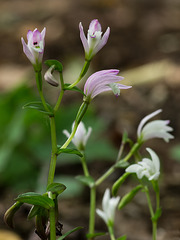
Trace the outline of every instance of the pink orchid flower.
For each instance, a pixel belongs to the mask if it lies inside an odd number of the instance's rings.
[[[84,94],[91,99],[92,99],[100,93],[112,90],[115,95],[118,96],[120,95],[120,89],[127,89],[132,87],[117,83],[123,79],[123,77],[117,75],[119,72],[119,70],[113,69],[110,70],[105,70],[99,71],[91,75],[87,80],[84,87]]]
[[[87,60],[91,60],[94,55],[106,44],[109,37],[110,32],[110,28],[108,27],[106,31],[102,37],[101,25],[97,19],[93,19],[95,20],[92,20],[89,26],[87,37],[86,39],[83,28],[81,21],[79,25],[80,32],[80,36],[85,52],[86,61]]]
[[[36,27],[36,29],[33,32],[29,30],[27,34],[27,45],[25,42],[23,38],[21,38],[22,43],[23,47],[23,50],[25,54],[30,61],[33,65],[34,67],[37,66],[41,65],[44,51],[45,42],[44,37],[45,39],[46,28],[43,29],[42,32],[39,32]]]

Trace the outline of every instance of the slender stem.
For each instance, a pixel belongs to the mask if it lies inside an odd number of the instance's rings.
[[[89,227],[89,234],[94,234],[95,224],[95,215],[96,199],[96,187],[94,184],[94,186],[90,188],[90,212]],[[93,237],[90,238],[93,239]]]
[[[154,213],[151,202],[148,188],[147,187],[143,188],[145,189],[146,199],[147,197],[148,206],[150,211],[152,222],[152,233],[153,231],[152,235],[152,239],[155,240],[156,240],[157,232],[157,220],[152,219],[154,218]]]
[[[114,233],[113,226],[108,226],[108,230],[110,235],[110,239],[112,240],[116,240],[115,239]]]
[[[85,176],[88,177],[89,175],[88,167],[87,167],[84,151],[83,153],[83,157],[81,158],[81,162],[83,170]]]
[[[60,72],[60,76],[61,88],[60,94],[56,103],[55,108],[54,106],[54,111],[55,113],[58,109],[60,105],[62,98],[64,94],[64,83],[63,76],[62,72]]]
[[[109,168],[97,181],[96,179],[96,186],[100,185],[105,179],[113,173],[116,168],[116,164],[115,164]],[[124,161],[125,162],[129,160],[135,152],[139,149],[140,145],[139,143],[135,143],[128,154],[120,161]]]
[[[152,206],[150,197],[148,188],[145,186],[144,188],[147,200],[149,209],[150,211],[151,217],[153,217],[154,216],[154,212]]]
[[[41,71],[35,71],[35,74],[37,86],[41,100],[44,107],[46,111],[49,111],[49,109],[44,98],[42,90],[42,75]]]
[[[64,90],[62,90],[61,89],[60,94],[56,103],[56,104],[54,108],[54,112],[56,112],[58,109],[60,105],[62,98],[64,94]]]
[[[56,222],[55,218],[56,220],[55,208],[51,208],[49,212],[50,222],[50,240],[56,240]]]
[[[115,164],[109,168],[100,178],[96,180],[95,185],[97,186],[101,184],[105,179],[113,173],[116,167]]]
[[[50,117],[50,121],[51,133],[51,140],[52,148],[51,159],[49,171],[48,181],[48,185],[53,182],[54,178],[55,170],[56,166],[57,154],[56,156],[57,149],[56,132],[55,120],[54,117]]]
[[[85,62],[82,69],[80,74],[77,80],[68,87],[68,89],[70,89],[77,85],[77,83],[79,83],[82,78],[86,73],[88,70],[90,64],[90,60],[85,60]]]
[[[72,140],[76,132],[78,126],[83,117],[87,110],[89,103],[85,101],[83,101],[82,105],[80,107],[75,120],[74,127],[69,137],[66,142],[65,142],[61,148],[62,148],[62,149],[67,147]]]
[[[153,221],[152,226],[153,230],[153,234],[152,239],[155,240],[156,240],[157,232],[157,221]]]

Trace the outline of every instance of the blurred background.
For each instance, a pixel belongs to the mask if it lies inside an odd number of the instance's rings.
[[[23,104],[40,99],[36,90],[33,68],[23,52],[20,39],[22,35],[26,42],[27,31],[36,28],[40,31],[45,27],[47,28],[44,60],[51,59],[57,59],[63,63],[65,81],[69,82],[74,81],[78,75],[84,60],[84,51],[79,36],[79,22],[82,22],[86,33],[91,20],[97,18],[101,24],[104,33],[108,26],[112,29],[107,45],[94,57],[88,74],[99,70],[116,68],[121,70],[121,75],[125,77],[124,84],[133,85],[132,89],[123,91],[118,99],[112,93],[99,96],[94,99],[84,121],[87,126],[92,126],[93,132],[88,142],[86,154],[91,173],[96,178],[110,167],[116,157],[124,129],[132,139],[136,141],[136,130],[140,120],[148,114],[162,107],[163,111],[157,118],[170,119],[170,124],[173,128],[175,139],[168,144],[158,139],[146,143],[143,147],[149,146],[157,152],[161,160],[162,175],[160,180],[161,194],[161,202],[163,213],[159,221],[158,230],[158,240],[180,240],[180,209],[179,205],[180,195],[180,100],[180,0],[90,0],[86,1],[82,0],[12,0],[0,0],[0,133],[0,240],[12,240],[25,239],[32,240],[39,239],[34,235],[33,221],[25,221],[30,206],[23,206],[15,217],[15,228],[12,233],[3,222],[3,216],[5,212],[13,203],[19,193],[31,191],[43,192],[45,188],[51,148],[50,143],[50,131],[48,121],[42,114],[33,110],[22,110]],[[69,188],[62,195],[60,199],[60,220],[63,224],[64,232],[77,226],[83,226],[84,230],[72,235],[72,239],[83,239],[87,230],[89,193],[87,189],[74,179],[74,176],[82,174],[79,158],[64,156],[58,159],[56,175],[56,180],[65,184]],[[151,240],[151,224],[144,194],[138,194],[132,203],[117,214],[117,223],[116,228],[117,236],[127,234],[129,240]],[[64,128],[70,131],[72,122],[81,103],[83,97],[77,93],[66,93],[63,100],[63,106],[56,119],[57,127],[58,143],[62,144],[66,137],[61,133]],[[98,188],[97,201],[101,208],[101,199],[106,187],[110,186],[119,177],[123,170],[118,170],[108,178],[102,186]],[[56,89],[44,83],[44,90],[47,101],[52,104],[55,102],[58,93]],[[122,196],[137,183],[130,179],[118,193]],[[96,231],[106,231],[106,225],[97,217]],[[43,73],[48,69],[43,65]]]

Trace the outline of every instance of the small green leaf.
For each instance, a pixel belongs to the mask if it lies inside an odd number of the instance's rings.
[[[115,196],[117,195],[118,190],[123,183],[130,174],[131,173],[126,173],[128,172],[125,173],[113,184],[112,189],[112,195]]]
[[[77,155],[81,157],[83,157],[82,153],[76,149],[71,149],[58,147],[57,153],[55,154],[59,155],[61,153],[73,154]]]
[[[162,209],[160,208],[158,209],[157,209],[153,217],[152,216],[152,221],[154,222],[158,222],[157,221],[161,215],[162,213]]]
[[[75,86],[71,88],[68,87],[72,84],[65,83],[67,84],[64,84],[64,90],[69,90],[76,91],[84,95],[85,96],[84,92],[79,88],[76,86]]]
[[[51,200],[48,196],[44,196],[33,192],[27,192],[29,193],[25,193],[20,195],[16,198],[16,201],[18,201],[22,203],[26,203],[34,205],[37,205],[47,209],[49,209],[53,207],[54,207],[54,203],[52,199]]]
[[[60,183],[52,183],[47,186],[47,191],[49,191],[56,195],[57,196],[63,192],[66,188],[66,186]]]
[[[129,163],[122,160],[116,163],[116,165],[117,168],[125,168],[130,165],[129,164]]]
[[[126,240],[128,238],[126,237],[128,236],[124,235],[116,239],[119,240]]]
[[[118,209],[121,209],[129,203],[135,196],[138,192],[138,191],[142,189],[144,187],[141,185],[136,186],[133,190],[130,191],[132,192],[127,193],[121,200],[118,206]]]
[[[90,187],[94,185],[95,181],[91,176],[77,176],[76,179],[77,179],[83,183],[84,184]]]
[[[89,238],[92,239],[96,237],[105,235],[108,233],[104,232],[100,232],[98,233],[90,234],[86,234],[86,236],[89,240]]]
[[[55,70],[59,72],[62,72],[63,71],[63,67],[61,63],[59,61],[55,60],[46,60],[45,62],[46,66],[47,64],[50,68],[53,64],[55,66],[54,69]]]
[[[32,206],[29,213],[27,218],[30,219],[31,219],[36,216],[38,215],[41,216],[46,216],[47,209],[46,211],[46,209],[41,207],[42,206],[39,206],[35,205],[37,206]]]
[[[67,232],[57,239],[58,240],[62,240],[69,235],[74,232],[80,229],[82,229],[82,227],[77,227]]]
[[[38,111],[46,114],[50,116],[53,116],[53,110],[51,106],[47,103],[46,102],[47,107],[48,105],[49,111],[47,111],[45,110],[43,105],[42,102],[32,102],[25,104],[23,107],[23,109],[33,109],[38,110]]]
[[[17,202],[13,204],[6,212],[4,216],[4,220],[7,225],[12,228],[13,228],[13,219],[14,215],[18,209],[22,206],[23,203],[19,202]]]

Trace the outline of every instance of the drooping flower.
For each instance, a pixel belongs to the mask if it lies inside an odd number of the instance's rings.
[[[144,118],[141,121],[138,127],[137,132],[138,139],[142,142],[152,138],[161,138],[168,142],[169,140],[174,138],[172,134],[168,133],[174,130],[169,126],[168,125],[170,121],[168,120],[154,120],[148,123],[147,122],[148,120],[152,118],[158,114],[163,110],[160,109],[148,115]]]
[[[92,20],[89,26],[87,37],[86,39],[83,28],[81,21],[79,25],[80,32],[80,36],[85,52],[86,61],[87,60],[91,60],[94,55],[106,44],[109,37],[110,32],[110,28],[108,27],[106,31],[102,37],[101,25],[97,19],[93,19],[95,20]]]
[[[84,87],[84,94],[90,98],[91,99],[92,99],[100,93],[112,90],[113,92],[116,96],[120,95],[120,89],[127,89],[132,87],[130,86],[128,86],[117,83],[123,79],[123,77],[117,75],[119,72],[119,70],[113,69],[110,70],[105,70],[99,71],[91,75],[87,80]]]
[[[55,66],[53,64],[46,72],[44,76],[45,81],[46,81],[51,85],[56,87],[60,85],[59,84],[55,77],[52,75],[53,71]]]
[[[160,174],[160,162],[159,158],[155,152],[151,149],[150,148],[146,148],[146,149],[149,153],[151,155],[151,159],[147,158],[141,159],[143,160],[137,163],[138,164],[133,164],[129,166],[126,170],[126,172],[132,173],[136,173],[138,178],[140,179],[144,176],[148,178],[150,181],[153,180],[157,180]]]
[[[25,42],[23,38],[21,38],[22,43],[23,47],[23,50],[25,54],[30,61],[33,65],[34,67],[38,67],[41,65],[44,51],[45,42],[45,38],[46,28],[43,29],[42,32],[39,32],[36,27],[36,29],[34,31],[30,31],[30,29],[27,34],[27,45]]]
[[[114,197],[110,198],[110,191],[111,190],[107,189],[106,190],[103,197],[102,204],[102,210],[98,209],[96,209],[96,213],[102,218],[107,225],[108,226],[112,226],[114,225],[115,215],[115,211],[120,199],[120,197]]]
[[[84,150],[85,147],[92,131],[92,128],[90,127],[89,126],[87,131],[83,122],[80,122],[77,129],[75,134],[72,140],[73,144],[77,147],[78,150]],[[67,130],[63,130],[63,132],[69,139],[70,134]],[[74,122],[72,125],[72,132],[74,127]]]

